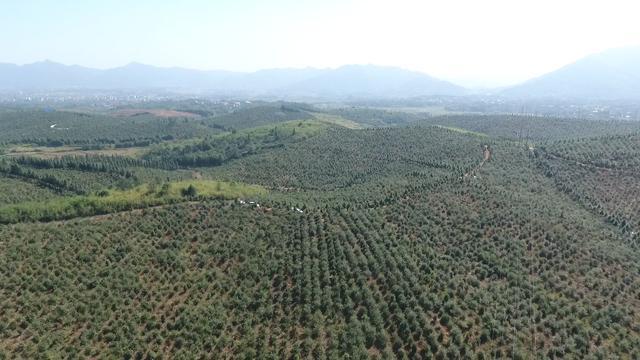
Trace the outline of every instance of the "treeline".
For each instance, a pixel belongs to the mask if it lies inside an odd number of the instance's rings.
[[[126,168],[135,167],[142,167],[157,168],[169,170],[175,170],[178,165],[170,160],[154,159],[150,160],[119,156],[87,155],[82,156],[65,156],[56,158],[48,159],[33,157],[15,157],[11,159],[19,164],[35,168],[52,169],[72,169],[84,171],[106,172],[119,174],[125,176],[132,176],[131,172]]]
[[[131,138],[130,137],[122,138],[104,138],[106,137],[77,139],[71,138],[56,138],[48,137],[42,138],[26,137],[22,137],[13,141],[41,146],[54,147],[59,147],[67,145],[79,146],[84,150],[99,150],[111,148],[145,147],[154,144],[166,141],[176,140],[176,137],[172,135],[162,135],[164,136]]]

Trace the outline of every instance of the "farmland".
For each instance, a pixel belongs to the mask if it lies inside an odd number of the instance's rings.
[[[638,173],[640,123],[496,115],[452,115],[425,117],[417,113],[361,107],[324,109],[296,103],[260,103],[229,110],[182,104],[157,108],[199,113],[198,117],[169,116],[164,112],[118,109],[120,116],[102,112],[79,114],[66,111],[6,110],[0,113],[0,276],[0,356],[8,358],[345,358],[479,359],[496,358],[635,358],[640,344],[640,253],[638,246],[640,177]]]

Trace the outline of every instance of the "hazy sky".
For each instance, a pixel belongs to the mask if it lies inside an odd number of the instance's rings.
[[[335,67],[345,64],[372,64],[397,66],[420,71],[465,85],[502,85],[518,82],[554,69],[590,53],[613,47],[640,45],[640,1],[540,0],[523,1],[473,0],[397,0],[389,1],[367,0],[329,0],[315,1],[293,0],[235,0],[231,1],[199,0],[164,1],[160,0],[1,0],[0,5],[0,61],[22,64],[48,59],[64,63],[103,68],[119,66],[134,61],[161,66],[177,66],[202,69],[220,69],[246,71],[278,67]]]

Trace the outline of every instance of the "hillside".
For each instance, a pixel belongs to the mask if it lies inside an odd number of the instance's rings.
[[[0,142],[0,310],[0,355],[9,358],[238,358],[477,359],[500,358],[634,358],[640,345],[640,250],[638,246],[638,126],[618,127],[616,123],[506,116],[454,116],[426,119],[355,107],[329,114],[313,112],[310,106],[276,103],[253,106],[212,117],[169,119],[145,115],[141,118],[55,112],[8,112],[0,118],[0,128],[9,130]],[[71,129],[59,132],[63,146],[41,146],[27,155],[13,153],[39,145],[52,118]],[[371,116],[371,123],[391,123],[393,127],[355,129]],[[144,138],[154,141],[128,148],[125,135]],[[528,137],[513,134],[513,129],[529,129]],[[73,147],[74,155],[51,154]],[[110,154],[116,141],[123,153]]]
[[[557,70],[526,82],[520,85],[503,90],[502,95],[518,97],[544,97],[602,99],[640,99],[640,47],[637,48],[623,48],[610,50],[597,54],[591,55],[563,67]]]

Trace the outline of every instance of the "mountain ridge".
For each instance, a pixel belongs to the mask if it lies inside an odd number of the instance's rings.
[[[184,89],[222,93],[255,96],[338,98],[374,97],[383,98],[405,98],[436,95],[457,96],[480,93],[424,73],[388,66],[350,64],[334,68],[277,68],[260,70],[253,72],[238,72],[222,70],[198,70],[179,67],[161,67],[134,62],[118,67],[107,69],[97,69],[76,65],[65,65],[48,60],[21,65],[0,62],[0,90],[117,89]],[[513,98],[599,99],[603,100],[626,99],[640,99],[640,46],[611,49],[589,55],[540,76],[515,85],[485,90],[489,94]]]
[[[0,63],[0,88],[12,90],[24,90],[28,89],[51,90],[76,88],[97,89],[106,89],[183,88],[218,91],[238,91],[253,94],[268,95],[358,96],[356,95],[398,96],[445,95],[461,95],[467,91],[463,87],[425,74],[400,68],[371,65],[346,65],[335,69],[295,68],[266,69],[247,73],[219,70],[197,70],[178,67],[160,67],[133,62],[122,66],[103,70],[74,65],[66,65],[46,60],[30,64],[20,65]]]

